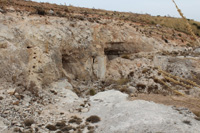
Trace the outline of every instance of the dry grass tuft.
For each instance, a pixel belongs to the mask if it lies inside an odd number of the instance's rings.
[[[187,19],[183,14],[179,8],[174,0],[172,0],[175,5],[178,12],[186,24],[186,26],[190,34],[194,37],[198,44],[199,46],[200,44],[200,42],[196,35],[194,33],[191,26],[188,21]]]
[[[125,54],[121,56],[121,58],[128,59],[132,58],[131,57],[131,55],[127,54]]]
[[[129,81],[129,79],[127,78],[122,78],[120,79],[115,81],[116,84],[119,85],[124,85],[128,83]]]
[[[177,84],[187,88],[194,88],[192,87],[196,86],[198,87],[199,85],[194,82],[190,80],[181,78],[177,76],[175,76],[163,70],[162,71],[159,67],[158,71],[159,70],[158,72],[161,73],[164,78],[165,79],[175,84]],[[156,79],[157,81],[165,86],[166,86],[168,91],[180,96],[187,97],[185,98],[192,99],[198,101],[200,101],[200,99],[198,98],[191,97],[185,94],[180,92],[175,88],[170,87],[166,82],[167,81],[165,81],[161,79]],[[200,105],[199,104],[189,103],[190,102],[174,99],[171,95],[171,99],[175,100],[173,101],[178,101],[189,104],[196,106],[200,108]],[[185,81],[184,83],[182,82]]]
[[[199,85],[196,83],[190,80],[179,77],[171,74],[163,70],[159,69],[159,72],[165,75],[163,76],[168,80],[169,80],[174,83],[177,84],[181,85],[187,88],[191,88],[196,87],[200,88],[200,85]]]
[[[121,20],[125,21],[129,21],[135,23],[135,22],[141,24],[142,27],[147,26],[156,25],[160,25],[158,29],[164,28],[168,28],[188,34],[191,34],[188,30],[186,25],[184,21],[180,18],[175,18],[168,16],[161,17],[160,15],[156,16],[152,16],[148,14],[139,14],[124,12],[109,11],[98,9],[81,8],[72,6],[60,5],[51,4],[47,3],[39,3],[31,1],[17,0],[0,0],[0,8],[2,9],[4,8],[2,7],[13,6],[13,8],[19,9],[22,11],[27,11],[32,13],[30,15],[34,14],[47,15],[53,16],[51,15],[53,15],[61,17],[64,17],[72,19],[86,19],[91,22],[98,22],[98,19],[103,18]],[[193,35],[200,36],[200,22],[194,21],[195,20],[190,20],[185,18],[189,24],[193,32]],[[48,10],[53,10],[54,12],[53,14],[49,14]],[[194,40],[194,37],[190,38],[187,39],[191,40]],[[36,8],[43,9],[38,11],[38,9]],[[187,43],[192,45],[192,42]],[[177,37],[176,33],[174,35]]]

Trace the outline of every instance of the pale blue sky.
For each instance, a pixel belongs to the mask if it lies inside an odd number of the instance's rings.
[[[70,4],[74,6],[82,7],[86,7],[99,9],[103,9],[117,11],[123,11],[136,13],[140,13],[144,14],[147,13],[153,15],[160,15],[162,16],[169,15],[173,17],[179,17],[179,14],[178,14],[174,5],[171,0],[34,0],[32,1],[43,2],[47,2],[51,3],[64,4],[68,5]],[[182,11],[184,15],[188,18],[200,21],[200,0],[176,0],[176,2],[179,7]]]

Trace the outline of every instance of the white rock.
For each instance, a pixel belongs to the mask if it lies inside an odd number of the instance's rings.
[[[51,112],[56,112],[73,113],[76,108],[80,108],[80,104],[83,104],[84,102],[84,100],[78,97],[75,93],[68,89],[62,88],[60,88],[62,89],[58,91],[62,91],[60,93],[62,92],[62,96],[58,97],[59,101],[59,102],[52,104],[47,105],[42,112],[42,113],[44,116],[48,116],[51,117],[50,111],[51,109]]]
[[[198,48],[194,50],[194,53],[199,54],[200,54],[200,48]]]
[[[85,113],[89,111],[88,108],[84,108],[80,111],[83,113]]]
[[[131,93],[136,93],[137,91],[137,89],[135,87],[131,86],[130,85],[127,89],[128,92]]]
[[[187,114],[185,113],[181,114],[177,111],[172,108],[172,107],[141,100],[129,101],[127,99],[128,95],[122,93],[114,90],[109,90],[111,91],[102,92],[95,95],[90,98],[91,103],[91,107],[89,112],[84,114],[86,118],[92,115],[100,116],[101,120],[98,124],[98,129],[94,132],[113,133],[120,133],[125,132],[130,133],[134,131],[138,133],[151,132],[177,133],[178,132],[196,133],[200,132],[200,122],[195,120],[193,114]],[[190,121],[191,125],[183,122],[184,120]]]
[[[75,111],[73,109],[69,109],[69,112],[72,113]]]
[[[65,88],[63,89],[68,89],[72,90],[73,88],[71,84],[69,83],[67,79],[63,79],[65,80],[61,80],[57,82],[52,83],[52,86],[56,89],[57,89],[58,92],[59,90]]]
[[[14,88],[10,88],[12,89],[7,90],[7,93],[11,95],[14,95],[16,89]]]
[[[59,102],[61,100],[59,99],[55,99],[56,102]]]
[[[54,11],[53,10],[49,10],[49,14],[54,14]]]

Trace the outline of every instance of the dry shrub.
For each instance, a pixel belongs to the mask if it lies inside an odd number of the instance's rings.
[[[121,58],[128,59],[130,59],[131,58],[129,54],[125,54],[121,56]]]
[[[46,15],[46,11],[42,8],[38,8],[40,7],[36,8],[36,13],[40,15],[44,15],[42,16]]]
[[[129,79],[127,78],[122,78],[120,79],[115,81],[116,84],[120,85],[124,85],[128,83],[129,81]]]

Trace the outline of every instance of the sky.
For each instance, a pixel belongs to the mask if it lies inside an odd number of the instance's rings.
[[[43,2],[47,2],[51,3],[71,5],[81,7],[85,7],[98,9],[102,9],[116,11],[130,12],[144,14],[150,14],[154,16],[160,15],[163,16],[180,17],[172,1],[173,0],[33,0],[31,1]],[[197,21],[200,21],[200,0],[175,0],[177,4],[182,11],[185,17],[189,19],[193,19]]]

